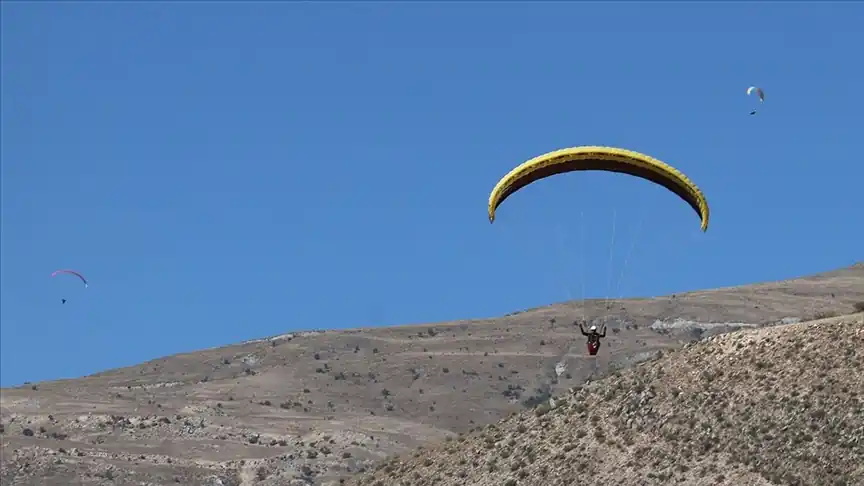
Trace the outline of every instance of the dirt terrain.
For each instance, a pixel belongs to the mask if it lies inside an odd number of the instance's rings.
[[[761,329],[750,329],[714,337],[672,351],[656,361],[641,364],[598,381],[579,386],[532,409],[434,446],[381,463],[375,472],[347,481],[351,485],[395,486],[400,485],[478,486],[559,485],[751,485],[850,486],[864,484],[864,312],[853,315]]]
[[[800,279],[642,299],[620,300],[606,306],[603,301],[570,302],[524,311],[504,317],[398,327],[295,333],[163,358],[78,379],[39,383],[3,390],[0,400],[0,482],[4,485],[205,485],[209,486],[339,484],[397,454],[409,454],[419,446],[437,443],[532,407],[615,370],[624,369],[701,339],[736,330],[797,323],[812,318],[849,314],[864,298],[864,264]],[[597,359],[589,358],[575,322],[582,319],[608,325],[608,336]],[[452,469],[461,484],[489,484],[458,477],[478,472]],[[402,483],[384,477],[381,484],[422,484],[404,475]],[[522,482],[516,470],[494,485],[512,479]],[[442,470],[441,484],[457,481]]]

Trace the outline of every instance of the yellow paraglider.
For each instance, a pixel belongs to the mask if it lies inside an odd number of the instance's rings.
[[[709,209],[706,199],[700,189],[683,174],[673,167],[661,161],[640,153],[618,148],[595,146],[584,146],[557,150],[532,159],[520,165],[511,171],[498,182],[489,196],[488,213],[490,223],[494,222],[496,210],[505,199],[518,190],[533,182],[550,176],[574,171],[597,170],[629,174],[654,182],[670,190],[690,205],[700,218],[702,232],[707,230],[709,219]]]

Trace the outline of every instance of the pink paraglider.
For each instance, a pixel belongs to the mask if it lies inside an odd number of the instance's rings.
[[[54,277],[61,273],[70,274],[76,276],[81,279],[85,286],[86,288],[88,285],[88,283],[85,277],[79,273],[73,270],[66,269],[62,269],[56,271],[51,274],[51,277]]]

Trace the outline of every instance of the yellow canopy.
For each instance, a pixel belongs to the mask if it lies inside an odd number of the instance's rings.
[[[624,173],[649,180],[663,186],[677,195],[691,206],[701,219],[701,231],[707,231],[709,219],[709,210],[707,202],[701,190],[682,173],[673,167],[661,161],[637,152],[617,148],[597,146],[584,146],[563,149],[548,153],[532,159],[520,165],[511,171],[498,182],[489,196],[488,213],[490,223],[494,222],[496,210],[505,199],[521,188],[535,181],[554,175],[573,171],[596,170]]]

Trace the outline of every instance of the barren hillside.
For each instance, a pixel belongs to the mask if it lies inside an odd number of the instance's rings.
[[[606,310],[603,302],[563,303],[496,318],[399,327],[296,333],[167,357],[74,380],[52,381],[3,390],[0,396],[0,479],[2,485],[139,484],[231,485],[332,484],[372,466],[385,457],[453,436],[542,402],[610,369],[622,369],[697,339],[737,329],[789,323],[831,313],[848,314],[864,297],[864,266],[860,265],[801,279],[643,299],[618,300]],[[608,323],[610,332],[597,360],[588,358],[574,321],[583,319]]]
[[[648,485],[652,484],[849,486],[864,484],[864,312],[849,316],[716,336],[671,352],[659,359],[577,388],[540,406],[433,447],[383,462],[376,472],[347,482],[356,485],[390,486],[403,485],[508,485]]]

